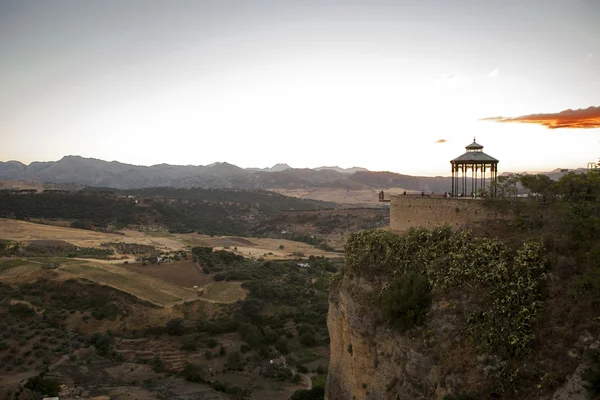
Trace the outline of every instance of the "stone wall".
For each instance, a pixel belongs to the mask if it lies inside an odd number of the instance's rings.
[[[469,226],[480,223],[487,220],[501,218],[500,214],[489,210],[483,205],[483,200],[466,198],[435,198],[397,195],[391,197],[390,204],[390,228],[395,231],[403,232],[413,227],[421,227],[430,228],[441,225],[447,224],[457,229],[462,227]]]

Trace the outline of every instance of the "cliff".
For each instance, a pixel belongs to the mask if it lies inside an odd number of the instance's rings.
[[[352,235],[346,248],[346,265],[331,285],[328,320],[331,354],[326,393],[327,400],[417,400],[442,399],[446,400],[503,399],[585,399],[587,395],[581,377],[590,365],[588,352],[599,344],[591,332],[598,326],[581,318],[575,320],[571,312],[555,305],[569,300],[556,298],[555,289],[565,295],[553,278],[547,250],[540,241],[525,241],[520,248],[513,249],[496,239],[474,237],[467,231],[454,232],[448,227],[413,230],[402,236],[387,231],[365,231]]]
[[[470,367],[470,371],[453,370],[452,362],[464,362],[466,356],[474,354],[472,349],[464,347],[457,338],[459,317],[456,310],[451,310],[443,300],[436,301],[432,306],[433,315],[429,324],[432,329],[408,334],[401,333],[384,321],[376,305],[364,300],[378,295],[378,283],[345,275],[331,292],[328,319],[328,327],[330,335],[330,365],[326,392],[328,400],[344,400],[348,399],[365,400],[401,400],[440,399],[450,393],[461,392],[467,384],[473,385],[485,380],[484,374],[476,369],[476,356],[460,367]],[[444,346],[435,351],[445,351],[446,360],[440,360],[439,354],[433,354],[430,347],[437,338]]]

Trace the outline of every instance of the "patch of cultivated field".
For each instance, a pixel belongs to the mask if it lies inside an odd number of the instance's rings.
[[[0,239],[29,242],[42,240],[47,241],[62,241],[70,243],[77,246],[86,247],[100,247],[100,243],[111,242],[135,243],[155,246],[161,250],[182,250],[187,246],[172,235],[152,236],[144,232],[129,230],[123,230],[122,234],[108,233],[50,225],[39,224],[23,221],[8,219],[0,219]]]
[[[294,259],[298,258],[297,253],[302,253],[306,258],[311,255],[329,257],[340,257],[339,253],[325,251],[314,247],[305,243],[282,239],[260,238],[220,237],[211,237],[207,235],[203,235],[193,234],[207,246],[213,247],[216,251],[225,249],[246,257],[262,257],[266,259]]]
[[[158,305],[164,306],[182,301],[196,299],[197,295],[194,291],[185,289],[171,284],[162,280],[156,279],[146,275],[133,272],[111,264],[104,264],[85,263],[81,264],[68,264],[61,267],[60,270],[74,276],[87,279],[113,287],[136,296],[141,299],[146,300]]]
[[[40,264],[26,260],[18,259],[0,259],[0,278],[16,278],[21,276],[26,275],[40,268],[41,264]]]
[[[193,262],[179,261],[181,262],[158,264],[160,265],[143,265],[139,263],[133,264],[121,265],[122,268],[140,274],[165,281],[171,284],[187,288],[191,288],[194,286],[202,286],[213,281],[212,276],[203,273],[198,265]]]
[[[101,243],[114,242],[134,243],[154,246],[159,250],[167,251],[182,250],[195,246],[208,246],[217,249],[225,249],[247,257],[263,257],[267,259],[287,259],[298,258],[297,253],[302,253],[307,257],[311,255],[330,257],[338,257],[340,254],[324,251],[304,243],[281,239],[255,238],[244,238],[232,236],[212,237],[208,235],[190,234],[171,234],[163,232],[142,232],[130,230],[122,230],[123,235],[33,223],[24,221],[5,219],[0,219],[0,239],[4,239],[31,243],[43,241],[49,244],[56,243],[70,243],[77,246],[86,247],[100,247]],[[102,263],[122,263],[118,260],[97,260]]]
[[[231,282],[221,281],[219,282],[214,282],[210,283],[204,287],[204,293],[201,298],[202,300],[221,303],[232,303],[245,298],[247,293],[245,289],[241,287],[242,282]]]

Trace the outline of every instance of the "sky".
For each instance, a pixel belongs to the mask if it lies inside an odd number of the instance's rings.
[[[600,1],[596,0],[207,0],[182,1],[93,0],[0,0],[0,161],[55,161],[69,154],[140,165],[168,164],[203,165],[225,161],[243,167],[266,167],[285,162],[293,167],[356,166],[415,175],[450,175],[450,160],[462,154],[475,136],[486,153],[500,160],[499,172],[538,171],[582,167],[600,157]],[[556,122],[570,111],[589,108],[586,123]]]

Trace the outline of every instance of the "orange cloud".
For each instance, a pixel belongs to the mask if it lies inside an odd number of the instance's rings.
[[[579,128],[583,129],[600,128],[600,107],[593,106],[586,109],[573,110],[569,109],[558,113],[546,114],[534,114],[511,118],[497,117],[484,118],[484,120],[499,122],[506,122],[529,123],[543,125],[550,129],[569,128]]]
[[[445,139],[440,139],[435,142],[436,144],[439,143],[445,143],[448,141]]]

